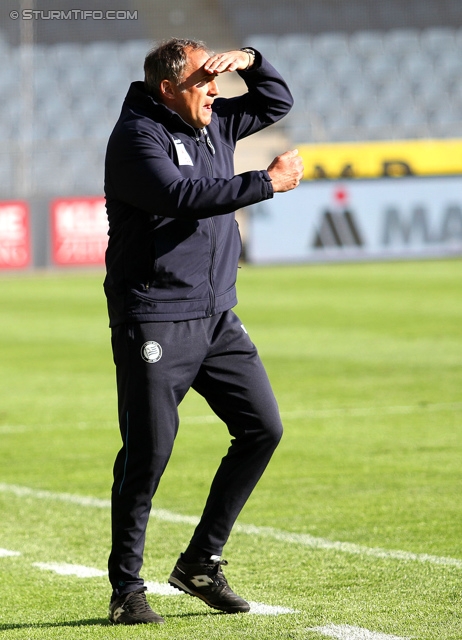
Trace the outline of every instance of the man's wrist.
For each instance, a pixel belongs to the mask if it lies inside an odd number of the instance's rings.
[[[255,52],[252,48],[248,48],[246,47],[241,49],[241,51],[243,51],[247,53],[249,57],[249,61],[247,67],[242,71],[247,71],[251,69],[253,66],[255,62]]]

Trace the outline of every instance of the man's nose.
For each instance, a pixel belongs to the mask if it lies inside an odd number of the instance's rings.
[[[219,90],[217,82],[214,78],[213,81],[212,79],[208,84],[208,95],[216,97],[219,93]]]

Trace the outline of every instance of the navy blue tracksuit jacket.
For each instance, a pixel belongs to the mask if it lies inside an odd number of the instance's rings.
[[[236,303],[235,282],[241,245],[234,210],[271,198],[273,194],[271,181],[265,169],[234,175],[233,155],[237,141],[276,122],[291,110],[292,98],[287,85],[275,69],[256,51],[256,61],[251,70],[238,72],[247,84],[248,92],[238,98],[215,98],[211,124],[205,130],[196,130],[179,116],[146,93],[143,82],[132,83],[123,105],[122,112],[109,140],[106,161],[105,187],[109,225],[109,242],[106,256],[107,274],[105,284],[111,327],[128,322],[178,321],[208,317],[232,308]]]

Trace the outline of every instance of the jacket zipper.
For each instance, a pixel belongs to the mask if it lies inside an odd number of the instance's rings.
[[[216,250],[216,227],[214,219],[211,216],[208,220],[211,242],[209,277],[209,297],[210,303],[209,316],[214,315],[215,309],[215,301],[216,299],[214,285],[214,273]],[[196,131],[196,140],[202,156],[205,160],[207,167],[209,176],[213,178],[213,168],[212,163],[208,155],[207,149],[203,145],[199,135]],[[201,131],[205,138],[205,142],[209,147],[214,156],[215,150],[209,138],[205,128]]]

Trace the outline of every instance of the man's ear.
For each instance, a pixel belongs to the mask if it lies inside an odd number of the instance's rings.
[[[174,98],[175,96],[174,89],[173,85],[171,81],[167,79],[165,79],[161,81],[160,86],[160,93],[163,99],[165,100],[169,100]]]

